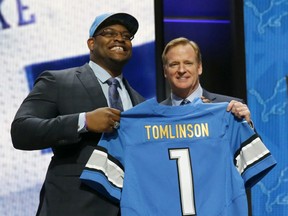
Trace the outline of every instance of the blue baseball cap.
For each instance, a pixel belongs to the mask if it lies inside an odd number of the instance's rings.
[[[121,24],[125,26],[130,33],[134,35],[137,31],[139,26],[137,19],[131,15],[126,13],[105,13],[107,14],[103,14],[96,17],[90,28],[89,33],[89,37],[93,37],[93,36],[96,31],[101,29],[110,25],[117,24]]]

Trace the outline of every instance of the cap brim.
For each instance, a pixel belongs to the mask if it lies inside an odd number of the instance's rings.
[[[134,35],[137,31],[139,26],[137,19],[131,15],[126,13],[116,13],[108,15],[100,22],[99,22],[97,26],[94,25],[95,31],[93,28],[91,33],[91,28],[90,31],[90,37],[92,37],[95,32],[100,30],[110,25],[116,24],[120,24],[126,27],[129,32]]]

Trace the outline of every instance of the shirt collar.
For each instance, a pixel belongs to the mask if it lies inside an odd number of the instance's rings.
[[[195,91],[186,98],[187,99],[191,102],[196,98],[201,98],[202,94],[203,94],[203,90],[200,84],[199,85]],[[179,106],[182,101],[185,98],[181,98],[177,96],[172,93],[171,92],[172,106]]]
[[[102,84],[106,82],[110,77],[111,79],[111,75],[105,70],[100,66],[94,62],[90,60],[89,63],[89,65],[92,69],[94,73],[97,78]],[[122,87],[123,85],[122,80],[123,76],[121,73],[119,76],[115,77],[119,82]]]

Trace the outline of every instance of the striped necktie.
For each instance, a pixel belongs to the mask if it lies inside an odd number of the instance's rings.
[[[116,78],[112,78],[112,77],[108,79],[107,82],[109,86],[108,94],[109,98],[110,106],[113,108],[117,109],[121,111],[123,111],[123,106],[119,93],[117,89],[118,87],[121,88],[121,87],[118,80]]]
[[[180,104],[180,106],[186,105],[190,103],[192,103],[187,99],[186,99],[182,100],[182,102]]]

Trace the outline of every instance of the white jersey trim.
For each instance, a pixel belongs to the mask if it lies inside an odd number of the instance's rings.
[[[117,164],[110,160],[109,161],[108,155],[107,153],[97,149],[95,150],[94,150],[91,156],[86,165],[87,168],[93,169],[97,171],[102,171],[110,182],[121,189],[123,187],[124,171]]]
[[[244,146],[242,148],[239,153],[236,157],[236,166],[239,173],[242,174],[248,166],[254,163],[262,158],[266,155],[270,153],[268,149],[265,146],[259,137],[254,138],[251,142]]]

